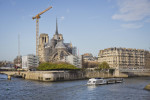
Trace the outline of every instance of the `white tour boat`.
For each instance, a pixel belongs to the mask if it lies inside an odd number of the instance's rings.
[[[100,78],[93,78],[89,79],[90,80],[86,83],[89,85],[96,85],[107,84],[107,83],[106,79]]]
[[[87,85],[97,85],[108,84],[121,83],[123,82],[123,78],[105,78],[107,79],[101,78],[93,78],[89,79],[89,81],[87,83]]]

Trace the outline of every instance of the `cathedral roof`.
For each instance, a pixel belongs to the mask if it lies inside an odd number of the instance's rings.
[[[64,45],[68,48],[72,48],[72,44],[70,43],[64,43]]]
[[[61,41],[57,43],[55,48],[66,48],[63,42],[64,41]]]

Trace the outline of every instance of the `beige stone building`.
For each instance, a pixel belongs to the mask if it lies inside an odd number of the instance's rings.
[[[150,68],[150,52],[149,51],[145,51],[145,66],[146,68]]]
[[[82,55],[84,62],[97,62],[97,57],[92,57],[94,56],[90,53],[86,53]]]
[[[45,46],[48,42],[49,44],[49,38],[48,34],[44,33],[42,34],[40,34],[39,43],[38,52],[39,60],[42,62],[44,62],[48,60],[45,49]]]
[[[149,65],[150,59],[150,53],[149,51],[141,50],[143,49],[138,49],[122,48],[106,48],[108,49],[100,50],[98,57],[98,62],[100,62],[100,63],[104,61],[105,61],[109,64],[111,68],[138,68],[136,69],[141,68],[146,68],[150,67],[150,63]]]

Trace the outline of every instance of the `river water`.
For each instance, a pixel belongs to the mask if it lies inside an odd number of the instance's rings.
[[[142,77],[126,78],[123,83],[112,84],[106,85],[91,86],[87,86],[86,84],[88,80],[69,81],[61,82],[42,82],[29,80],[25,80],[20,78],[12,78],[12,80],[7,80],[7,76],[5,75],[0,74],[0,100],[150,100],[150,91],[145,90],[143,89],[146,85],[150,83],[150,77]]]

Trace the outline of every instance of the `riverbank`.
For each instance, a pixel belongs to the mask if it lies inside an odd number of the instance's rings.
[[[82,72],[84,71],[74,70],[64,70],[60,71],[18,71],[20,72],[14,71],[1,71],[0,73],[5,74],[7,75],[9,80],[11,80],[11,76],[20,77],[21,77],[25,79],[33,80],[42,81],[61,81],[76,80],[86,79],[90,78],[99,77],[109,78],[116,77],[128,77],[128,76],[123,74],[119,74],[119,76],[115,76],[115,75],[108,72],[91,71],[86,71]]]
[[[144,87],[146,88],[143,88],[150,91],[150,84]]]
[[[57,71],[58,70],[54,71],[0,71],[1,74],[5,74],[7,75],[9,80],[11,80],[11,76],[17,77],[21,77],[25,79],[31,80],[44,81],[62,81],[79,80],[93,78],[103,77],[104,78],[111,78],[115,77],[114,78],[118,77],[127,78],[129,74],[129,77],[138,77],[136,76],[140,77],[140,75],[143,76],[143,74],[137,75],[135,74],[137,73],[135,73],[131,75],[131,73],[126,73],[128,74],[122,73],[111,73],[107,72],[93,71],[88,71],[72,70],[61,70]]]

